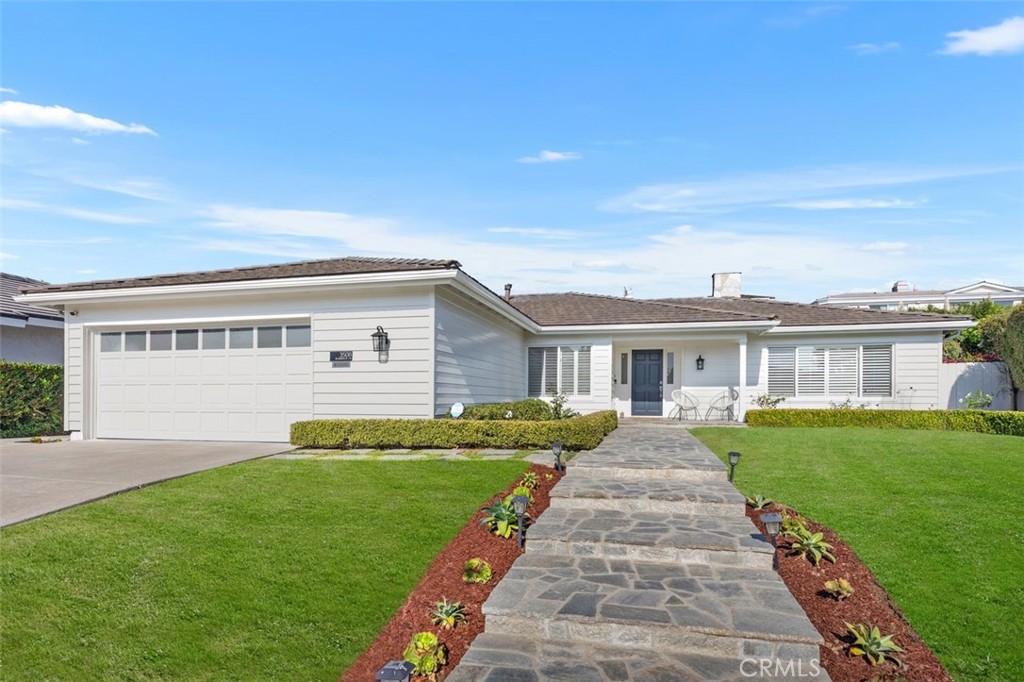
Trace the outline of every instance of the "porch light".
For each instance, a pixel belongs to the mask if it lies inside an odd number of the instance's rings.
[[[561,459],[563,448],[563,441],[555,441],[552,445],[552,452],[555,458],[555,470],[559,472],[564,471],[564,467],[561,461]]]
[[[705,360],[700,354],[696,360],[696,370],[700,371],[704,370],[705,366]]]
[[[385,332],[381,326],[377,326],[377,331],[371,335],[374,351],[380,353],[387,352],[389,349],[390,343],[387,332]]]
[[[529,502],[529,497],[525,495],[515,495],[512,500],[513,508],[517,518],[518,534],[518,546],[520,550],[524,548],[524,518]]]
[[[397,682],[409,682],[411,673],[413,669],[413,665],[405,661],[394,660],[390,661],[377,671],[375,678],[376,682],[394,681]]]
[[[760,519],[764,525],[766,533],[769,537],[773,550],[773,569],[777,571],[779,567],[777,547],[777,539],[780,529],[782,518],[780,514],[773,512],[769,512],[760,514]]]
[[[734,471],[741,457],[741,453],[736,451],[730,451],[728,454],[728,460],[730,468],[728,478],[728,482],[733,482],[734,476]]]

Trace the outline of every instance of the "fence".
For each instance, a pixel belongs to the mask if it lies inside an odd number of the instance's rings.
[[[977,391],[994,397],[988,409],[995,410],[1014,410],[1014,395],[1008,371],[1003,362],[973,362],[941,364],[939,375],[939,392],[940,402],[945,395],[948,399],[947,404],[939,406],[949,409],[962,409],[966,407],[966,396]]]

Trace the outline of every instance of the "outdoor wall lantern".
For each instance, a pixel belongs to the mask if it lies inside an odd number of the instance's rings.
[[[705,366],[705,360],[700,354],[696,360],[696,370],[700,371],[704,370]]]
[[[777,547],[777,537],[779,533],[782,520],[781,514],[772,512],[760,514],[760,519],[764,525],[773,549],[773,569],[777,571],[779,567]]]
[[[377,326],[376,332],[371,335],[374,351],[379,353],[386,352],[389,350],[390,343],[387,332],[383,330],[382,326]]]
[[[524,518],[529,502],[529,497],[525,495],[515,495],[512,500],[513,509],[517,518],[518,532],[518,546],[521,551],[524,546]]]
[[[390,661],[377,671],[375,678],[376,682],[392,681],[401,682],[409,682],[411,673],[413,669],[413,665],[405,661]]]
[[[730,451],[728,454],[728,460],[730,468],[728,478],[728,482],[733,482],[734,476],[734,471],[741,457],[741,453],[736,451]]]
[[[561,461],[563,446],[563,441],[555,441],[552,445],[552,449],[555,459],[555,470],[559,472],[564,471],[564,467]]]

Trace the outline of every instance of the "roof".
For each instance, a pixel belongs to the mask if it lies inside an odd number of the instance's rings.
[[[355,257],[339,258],[255,266],[207,271],[167,274],[133,278],[90,281],[46,286],[33,289],[32,293],[86,291],[247,281],[280,279],[317,276],[337,276],[378,273],[432,270],[457,269],[461,267],[458,261],[450,260]]]
[[[6,317],[27,320],[31,317],[63,321],[63,315],[52,309],[38,307],[14,301],[13,296],[27,289],[36,290],[37,287],[49,285],[43,281],[6,273],[0,273],[0,315]]]
[[[818,300],[818,302],[831,300],[875,298],[882,299],[912,299],[916,297],[937,297],[960,294],[969,294],[972,289],[988,287],[1000,290],[1012,295],[1019,294],[1024,294],[1024,287],[1007,285],[983,280],[951,289],[912,289],[897,291],[848,292],[831,294]]]
[[[510,301],[513,306],[542,326],[599,325],[675,323],[733,322],[770,322],[772,317],[760,313],[711,308],[702,303],[703,299],[694,299],[695,303],[681,304],[674,302],[617,297],[574,292],[512,296]]]

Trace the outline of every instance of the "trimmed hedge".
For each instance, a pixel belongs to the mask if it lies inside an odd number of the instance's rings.
[[[902,410],[840,409],[763,409],[746,412],[746,422],[752,426],[777,427],[860,427],[890,429],[911,429],[965,431],[1003,435],[1024,436],[1024,413],[1016,412],[972,410],[934,410],[924,411]]]
[[[296,446],[326,448],[499,448],[508,449],[549,448],[554,441],[561,440],[567,450],[589,450],[597,446],[619,423],[615,411],[604,411],[570,419],[543,421],[426,419],[324,419],[295,422],[291,426],[291,443]]]
[[[470,420],[504,420],[509,419],[531,421],[542,421],[554,419],[551,407],[545,400],[533,398],[512,402],[489,403],[474,405],[467,405],[461,419]],[[512,417],[506,417],[511,411]]]
[[[63,366],[46,364],[9,362],[0,360],[0,438],[24,437],[60,434],[64,433],[63,420]]]

